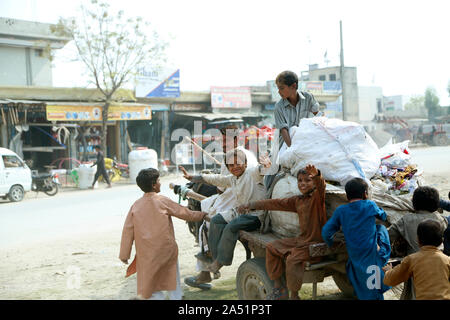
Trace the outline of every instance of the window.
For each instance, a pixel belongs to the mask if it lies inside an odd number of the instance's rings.
[[[7,155],[3,155],[5,156],[2,156],[4,164],[4,167],[7,168],[22,167],[23,165],[20,159],[15,156]]]
[[[319,75],[319,81],[326,81],[326,75]]]
[[[336,74],[330,74],[329,77],[329,81],[336,81]]]

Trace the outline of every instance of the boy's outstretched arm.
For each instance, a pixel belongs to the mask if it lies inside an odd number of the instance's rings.
[[[385,285],[390,286],[395,286],[399,284],[408,280],[412,275],[410,272],[410,256],[406,256],[401,263],[392,269],[387,268],[383,268],[383,271],[385,271],[385,273],[383,281]]]
[[[193,211],[175,202],[168,198],[164,197],[162,199],[164,202],[167,212],[168,215],[173,216],[186,221],[196,221],[207,220],[208,218],[208,214],[204,212],[198,211]]]
[[[238,213],[245,213],[252,210],[266,210],[281,211],[296,212],[296,202],[299,196],[292,196],[294,197],[279,199],[272,199],[264,200],[252,201],[245,205],[243,205],[237,208]]]
[[[386,221],[387,219],[387,215],[384,209],[380,208],[375,202],[371,201],[373,205],[375,212],[375,217],[383,221]]]
[[[180,166],[179,167],[180,169],[183,173],[183,177],[190,181],[197,183],[204,183],[213,185],[217,187],[224,188],[224,189],[230,187],[231,187],[231,183],[230,176],[232,175],[210,174],[198,175],[194,176],[189,174],[185,169],[184,167]]]
[[[329,247],[332,247],[334,240],[333,240],[335,233],[339,231],[341,224],[339,217],[339,212],[335,211],[332,216],[326,223],[323,227],[322,230],[322,238]]]
[[[325,191],[326,185],[325,181],[322,176],[320,170],[317,169],[314,165],[308,164],[305,169],[306,171],[310,176],[313,180],[316,187],[323,197],[324,199],[325,195]]]

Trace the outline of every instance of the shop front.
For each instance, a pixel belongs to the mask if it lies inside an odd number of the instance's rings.
[[[46,116],[48,121],[64,126],[70,125],[76,127],[71,138],[74,148],[74,152],[71,152],[70,157],[75,158],[81,161],[89,161],[95,159],[94,147],[101,144],[102,118],[102,103],[64,103],[53,102],[46,105]],[[130,123],[143,121],[148,123],[152,118],[152,111],[150,105],[131,103],[115,103],[110,105],[109,110],[107,126],[107,149],[105,153],[107,157],[114,158],[127,163],[127,155],[133,148],[129,134],[127,130],[127,123]]]

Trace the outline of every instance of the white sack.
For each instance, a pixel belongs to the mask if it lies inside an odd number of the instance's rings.
[[[343,185],[349,180],[354,177],[360,177],[368,180],[376,174],[380,165],[380,157],[379,150],[376,144],[360,124],[353,122],[336,119],[329,119],[325,117],[313,117],[315,118],[301,119],[299,126],[295,131],[292,141],[292,145],[280,156],[279,160],[281,166],[289,168],[293,177],[302,168],[306,167],[307,164],[313,164],[321,171],[324,178],[330,181],[336,181]]]

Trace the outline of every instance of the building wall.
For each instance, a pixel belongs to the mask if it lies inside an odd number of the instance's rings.
[[[359,122],[365,122],[373,120],[375,115],[378,113],[378,108],[377,104],[383,105],[382,104],[383,99],[382,88],[380,87],[358,86],[359,110]]]
[[[359,121],[359,108],[357,74],[357,67],[345,67],[345,79],[342,81],[345,92],[344,95],[345,105],[346,103],[345,116],[346,120],[351,121]],[[316,69],[309,69],[309,81],[337,81],[341,81],[340,66],[336,67],[331,67]],[[333,76],[337,78],[334,80],[329,79],[334,79]]]
[[[0,86],[52,86],[52,72],[50,60],[42,55],[40,49],[36,49],[21,47],[0,46]]]
[[[26,86],[27,84],[26,57],[25,59],[25,48],[4,47],[0,47],[0,85],[11,86],[9,85],[20,86]]]
[[[46,56],[42,54],[42,50],[36,49],[30,49],[30,53],[32,73],[32,86],[52,86],[52,69],[50,60]]]

